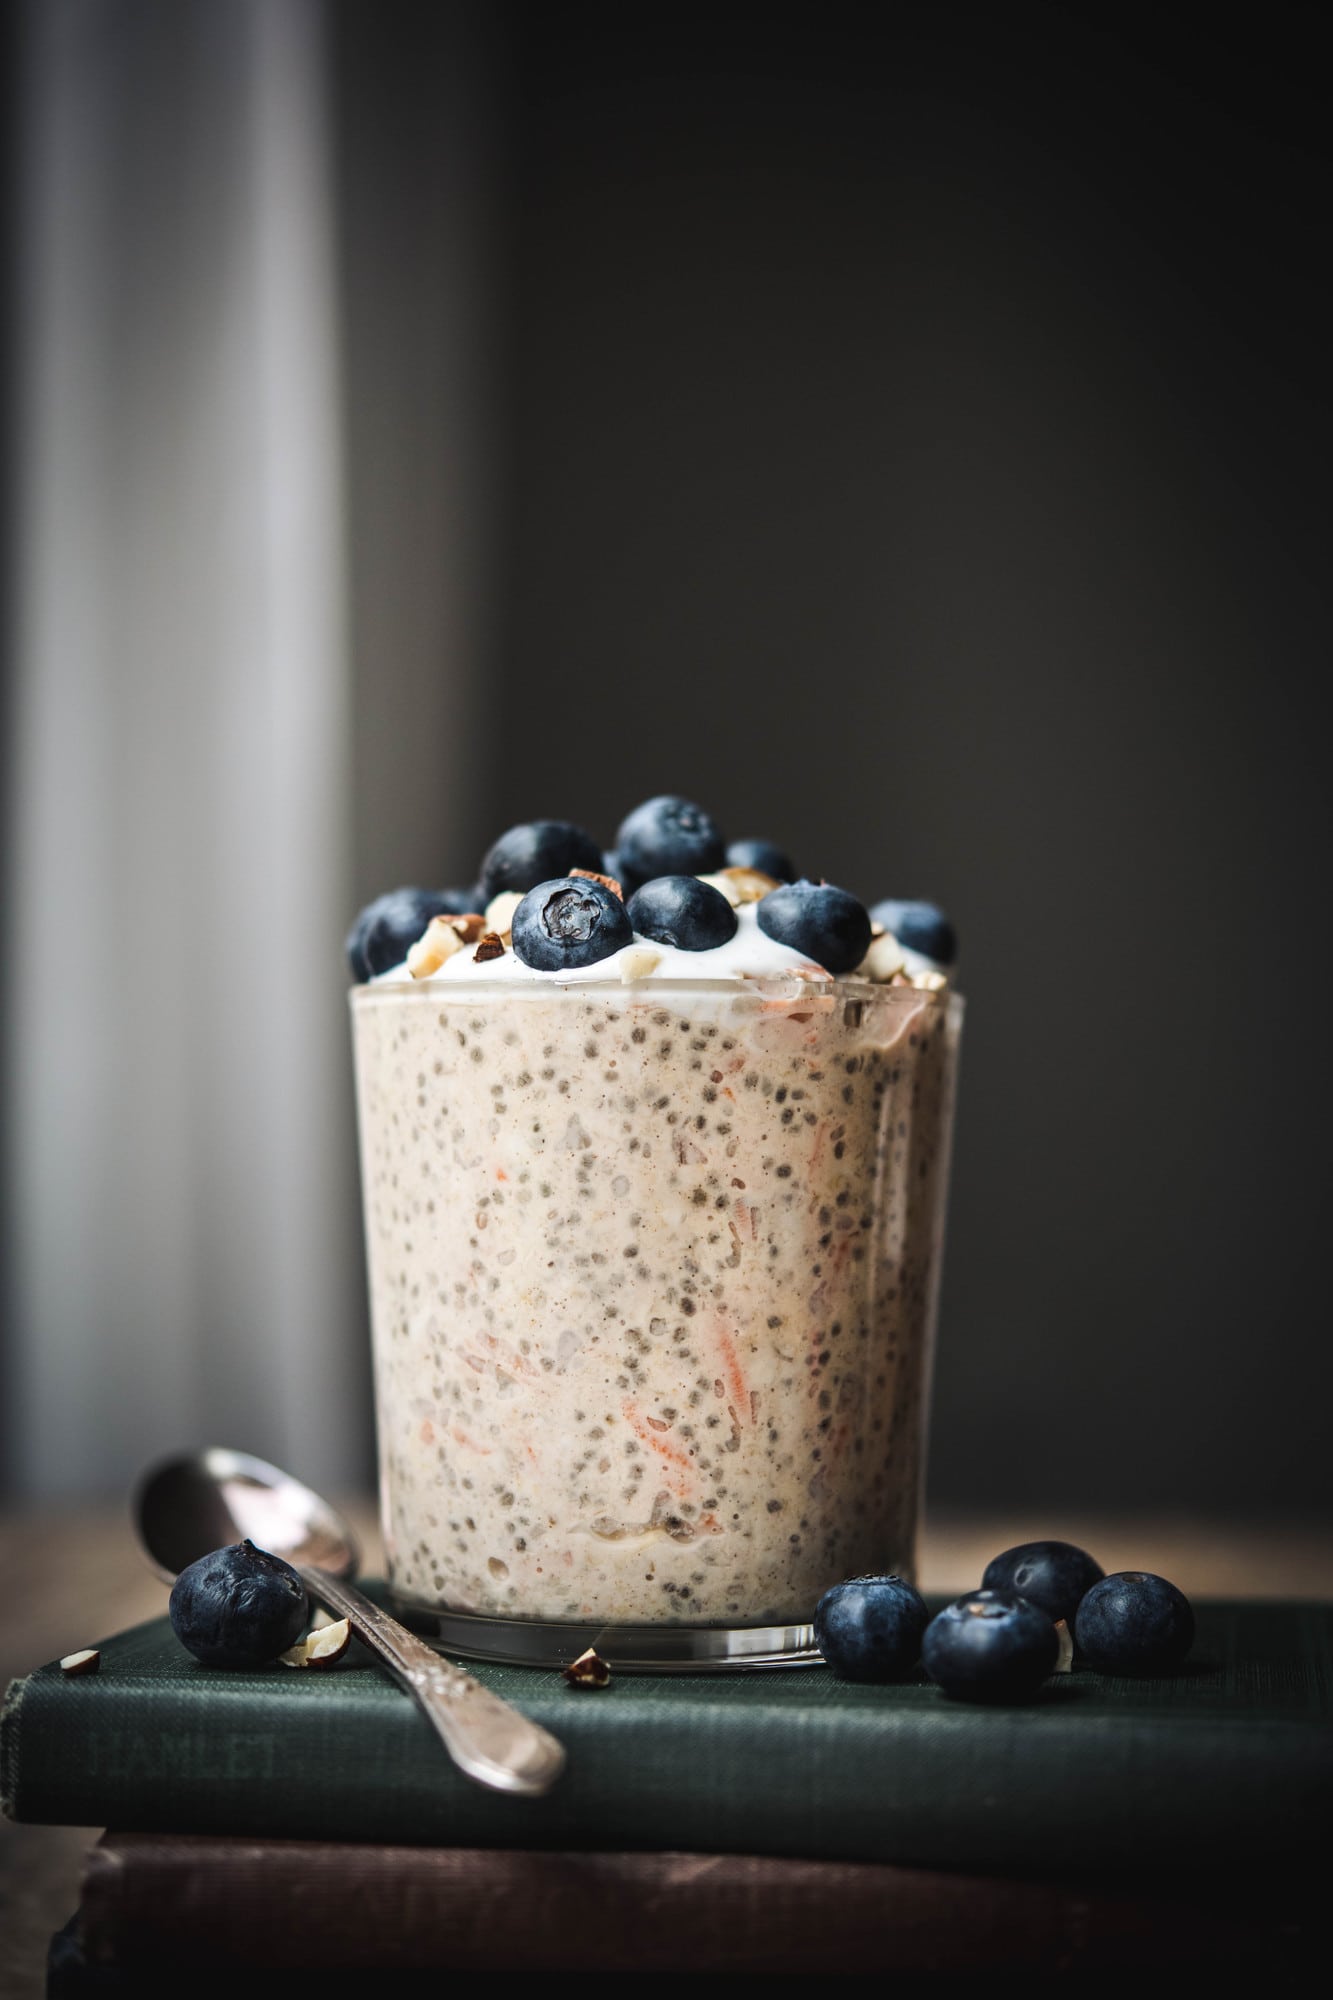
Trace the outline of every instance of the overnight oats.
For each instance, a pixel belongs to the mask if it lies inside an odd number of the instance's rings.
[[[561,822],[514,829],[490,851],[477,892],[398,892],[363,911],[349,941],[370,1284],[382,1507],[390,1586],[398,1607],[456,1651],[562,1663],[589,1642],[619,1666],[714,1666],[813,1657],[809,1620],[829,1585],[867,1570],[912,1575],[962,1003],[950,987],[953,937],[940,912],[921,904],[864,906],[829,885],[782,881],[786,858],[754,842],[724,851],[704,813],[677,800],[654,800],[626,822],[612,856]]]

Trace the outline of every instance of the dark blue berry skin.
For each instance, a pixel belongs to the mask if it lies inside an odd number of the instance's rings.
[[[835,976],[849,972],[862,962],[871,942],[870,919],[863,905],[850,893],[827,884],[817,885],[804,880],[781,887],[761,899],[756,906],[758,928],[768,936],[801,952]]]
[[[885,900],[874,904],[870,913],[872,919],[893,935],[901,945],[942,966],[952,965],[957,959],[957,939],[953,926],[942,910],[928,902]]]
[[[589,834],[571,823],[552,820],[537,820],[511,827],[494,842],[484,858],[481,869],[481,883],[487,901],[503,891],[525,892],[539,884],[579,868],[602,873],[602,850]]]
[[[439,894],[444,913],[453,915],[482,914],[486,906],[487,898],[481,884],[477,883],[469,886],[442,890]]]
[[[769,841],[761,839],[746,839],[730,843],[726,849],[726,865],[751,869],[768,875],[781,883],[788,883],[796,879],[796,869],[785,852]]]
[[[624,886],[624,880],[621,870],[620,856],[613,848],[603,852],[600,872],[610,877]]]
[[[929,1623],[922,1643],[922,1661],[928,1675],[952,1698],[978,1702],[1009,1702],[1030,1698],[1055,1667],[1059,1649],[1055,1626],[1044,1611],[1013,1591],[981,1590],[958,1599]]]
[[[361,910],[348,933],[345,948],[353,978],[360,984],[402,962],[410,946],[417,941],[435,915],[460,913],[456,898],[467,891],[433,891],[407,887],[383,894]],[[462,913],[477,906],[464,904]]]
[[[1053,1621],[1066,1620],[1072,1629],[1074,1615],[1085,1593],[1106,1574],[1087,1553],[1067,1542],[1052,1540],[1018,1545],[997,1556],[987,1565],[982,1578],[982,1588],[1017,1592],[1046,1612]]]
[[[628,891],[657,876],[680,873],[701,874],[714,872],[724,864],[725,842],[713,819],[701,807],[674,795],[660,795],[636,807],[620,825],[615,844],[622,867],[621,881]]]
[[[1162,1577],[1146,1572],[1112,1573],[1091,1587],[1080,1604],[1074,1624],[1075,1645],[1082,1662],[1108,1674],[1160,1674],[1169,1672],[1183,1661],[1192,1647],[1196,1625],[1191,1607],[1183,1592]]]
[[[512,923],[512,945],[517,958],[534,969],[556,971],[586,967],[633,943],[633,930],[624,903],[597,880],[556,878],[532,887],[515,910]]]
[[[203,1665],[240,1669],[264,1664],[295,1643],[306,1629],[310,1612],[305,1589],[297,1573],[287,1562],[244,1541],[218,1550],[196,1561],[179,1574],[169,1600],[169,1618],[178,1639]]]
[[[694,876],[677,874],[655,877],[637,890],[628,901],[628,916],[635,934],[691,952],[709,950],[725,943],[736,933],[738,922],[735,910],[717,889]]]
[[[922,1640],[930,1615],[920,1594],[896,1574],[855,1579],[835,1585],[820,1598],[814,1617],[815,1642],[828,1665],[841,1680],[878,1683],[900,1681],[912,1675],[920,1658]]]

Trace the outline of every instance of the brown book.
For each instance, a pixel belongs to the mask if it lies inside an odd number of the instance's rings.
[[[378,1969],[805,1972],[962,1970],[982,1966],[1054,1970],[1152,1963],[1289,1965],[1302,1940],[1299,1893],[1242,1899],[1218,1883],[1208,1890],[1161,1883],[1152,1891],[1084,1887],[864,1863],[676,1852],[595,1853],[437,1848],[229,1837],[108,1833],[89,1853],[83,1889],[82,1945],[89,1966],[232,1966],[270,1974],[283,1970]]]

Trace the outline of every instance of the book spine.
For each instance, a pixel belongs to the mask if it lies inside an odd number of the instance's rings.
[[[1333,1732],[1274,1718],[1194,1715],[1183,1729],[1167,1709],[1083,1720],[1064,1702],[986,1715],[921,1705],[841,1717],[773,1709],[762,1695],[721,1708],[675,1700],[647,1720],[637,1703],[608,1696],[527,1699],[528,1711],[567,1744],[570,1768],[551,1794],[538,1800],[503,1796],[469,1783],[453,1767],[411,1702],[358,1699],[351,1676],[312,1677],[277,1699],[245,1680],[135,1677],[108,1686],[43,1670],[12,1693],[0,1748],[5,1807],[16,1819],[132,1830],[382,1841],[468,1846],[619,1850],[696,1848],[701,1828],[716,1852],[810,1855],[1006,1873],[1052,1873],[1076,1859],[1080,1868],[1231,1865],[1247,1854],[1270,1862],[1300,1857],[1324,1838],[1333,1784]]]
[[[16,1820],[23,1816],[19,1809],[20,1719],[24,1696],[31,1683],[31,1677],[13,1679],[8,1683],[0,1700],[0,1813],[7,1819]]]
[[[1242,1960],[1286,1922],[1287,1912],[1245,1903],[1107,1893],[1050,1884],[867,1864],[693,1853],[581,1854],[108,1835],[89,1855],[84,1882],[81,1931],[88,1960],[101,1965],[203,1964],[273,1970],[556,1970],[618,1972],[710,1970],[815,1974],[996,1968],[1047,1970],[1128,1962],[1148,1950],[1157,1964],[1205,1959]]]

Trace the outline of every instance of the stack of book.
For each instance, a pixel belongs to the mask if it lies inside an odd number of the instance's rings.
[[[1305,1963],[1333,1791],[1333,1611],[1324,1606],[1204,1605],[1194,1657],[1172,1680],[1133,1682],[1076,1670],[1021,1708],[952,1704],[925,1682],[892,1687],[848,1686],[821,1669],[698,1677],[616,1677],[604,1691],[573,1691],[554,1673],[481,1666],[477,1674],[565,1741],[569,1768],[547,1798],[520,1799],[481,1790],[457,1773],[413,1704],[357,1646],[329,1673],[207,1671],[184,1654],[163,1618],[103,1642],[98,1673],[71,1677],[50,1665],[9,1687],[0,1724],[0,1800],[14,1819],[112,1828],[88,1856],[81,1911],[53,1945],[51,1993],[165,1991],[202,1966],[243,1971],[248,1995],[290,1990],[292,1973],[382,1969],[817,1972],[1254,1964],[1269,1974]]]

